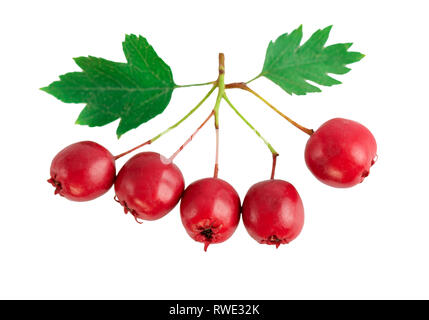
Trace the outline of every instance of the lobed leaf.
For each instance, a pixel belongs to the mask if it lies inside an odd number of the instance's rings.
[[[118,137],[130,130],[148,121],[164,111],[168,104],[175,86],[170,68],[156,53],[143,36],[127,35],[123,44],[123,50],[128,63],[120,63],[90,56],[75,58],[76,64],[81,68],[83,72],[73,72],[60,76],[60,79],[41,89],[62,101],[68,103],[87,103],[75,123],[90,126],[103,126],[117,119],[121,119],[117,130]]]
[[[325,86],[330,86],[342,83],[328,74],[345,74],[351,70],[345,66],[363,59],[364,55],[358,52],[352,52],[348,51],[352,44],[350,43],[341,43],[324,47],[328,39],[332,26],[317,30],[306,42],[301,45],[303,35],[302,30],[302,25],[289,34],[285,33],[269,43],[263,68],[260,76],[264,76],[278,85],[284,90],[290,94],[303,95],[310,92],[321,92],[320,88],[308,82],[308,81]]]

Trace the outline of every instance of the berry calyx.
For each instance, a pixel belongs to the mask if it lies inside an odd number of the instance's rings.
[[[210,244],[219,243],[223,242],[232,236],[238,225],[240,218],[240,199],[238,194],[231,185],[225,181],[218,178],[205,178],[194,182],[187,187],[182,198],[180,208],[182,222],[189,236],[196,241],[204,243],[205,252]]]
[[[51,178],[47,181],[55,187],[55,194],[58,194],[70,200],[77,201],[88,201],[96,198],[107,192],[114,183],[116,171],[114,157],[109,151],[102,146],[92,141],[82,141],[68,146],[58,153],[54,158],[51,164],[50,171]]]
[[[136,219],[149,220],[156,220],[161,218],[171,211],[179,201],[184,189],[184,178],[179,168],[171,161],[158,153],[152,152],[143,152],[134,156],[126,162],[119,172],[115,184],[115,191],[117,200],[124,208],[125,213],[130,212]]]
[[[308,167],[315,177],[324,183],[332,187],[343,188],[351,187],[362,182],[369,174],[371,166],[375,163],[377,156],[377,146],[375,138],[372,134],[366,127],[359,123],[354,121],[340,118],[334,118],[324,123],[308,140],[305,150],[305,160]]]
[[[247,193],[243,202],[242,214],[245,227],[251,237],[261,244],[265,244],[274,245],[278,248],[282,244],[287,244],[296,238],[301,231],[304,223],[304,208],[300,196],[292,184],[283,180],[272,179],[260,182],[253,185]]]

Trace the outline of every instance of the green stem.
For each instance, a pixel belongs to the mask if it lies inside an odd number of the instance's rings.
[[[273,156],[277,156],[278,154],[277,152],[267,140],[250,124],[248,120],[244,118],[242,114],[238,111],[230,101],[226,95],[225,93],[223,96],[223,98],[235,112],[255,133],[259,138],[261,138],[266,145],[269,149]]]
[[[211,82],[200,83],[196,84],[179,85],[175,85],[175,88],[184,88],[188,87],[203,86],[213,84],[211,85],[215,84],[215,81],[211,81]]]
[[[155,136],[151,139],[135,147],[116,156],[113,158],[116,160],[142,147],[148,144],[151,144],[162,136],[178,126],[183,122],[197,110],[210,96],[214,91],[216,89],[216,85],[214,85],[211,89],[199,103],[192,109],[182,118],[177,122],[162,132]]]
[[[216,86],[213,86],[210,90],[200,102],[192,109],[181,119],[176,123],[164,131],[153,138],[150,140],[153,142],[155,141],[163,135],[178,126],[184,121],[198,109],[210,96],[214,91],[216,88]]]
[[[216,153],[215,157],[214,178],[218,178],[219,164],[219,111],[220,103],[225,92],[224,73],[225,75],[225,65],[224,60],[225,58],[223,53],[219,53],[219,75],[216,83],[218,87],[218,93],[215,105],[213,110],[214,112],[215,119],[216,141]]]
[[[245,83],[247,84],[254,81],[255,80],[262,76],[262,73],[260,74],[248,81]]]
[[[222,95],[220,93],[221,90],[219,86],[218,92],[218,96],[217,96],[215,105],[213,111],[214,109],[215,121],[215,128],[218,129],[219,127],[219,110],[220,104],[222,97]]]
[[[219,111],[220,103],[225,91],[224,75],[225,73],[224,55],[223,53],[219,53],[219,74],[217,82],[218,88],[218,93],[215,106],[214,108],[215,114],[215,127],[219,129]]]

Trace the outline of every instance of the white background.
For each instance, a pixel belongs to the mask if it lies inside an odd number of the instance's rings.
[[[0,298],[66,298],[195,299],[406,298],[429,298],[428,129],[428,26],[426,1],[246,1],[5,1],[0,4],[0,55],[1,113]],[[124,62],[121,45],[126,32],[145,35],[160,56],[171,66],[176,83],[183,84],[210,81],[217,77],[217,54],[222,50],[226,55],[226,82],[249,80],[261,70],[268,41],[301,25],[306,39],[316,29],[334,24],[329,42],[354,42],[353,49],[367,54],[362,61],[353,65],[351,73],[336,77],[344,83],[307,96],[290,96],[266,79],[257,80],[251,85],[287,114],[302,124],[315,129],[328,119],[339,116],[356,120],[367,126],[377,138],[379,159],[365,183],[346,190],[330,188],[317,181],[306,168],[303,153],[307,137],[250,95],[240,91],[229,91],[229,97],[280,153],[277,176],[294,184],[304,201],[306,220],[302,234],[289,245],[278,248],[259,244],[248,236],[242,224],[226,243],[211,246],[206,254],[202,245],[190,239],[181,225],[178,207],[163,219],[139,225],[113,201],[113,190],[92,202],[78,203],[53,195],[53,188],[47,183],[50,161],[60,149],[76,141],[94,140],[117,154],[153,136],[178,119],[199,101],[209,87],[176,89],[166,111],[150,122],[126,134],[118,141],[115,136],[116,122],[99,129],[73,125],[83,105],[65,104],[37,89],[57,79],[60,74],[78,70],[71,57],[93,55]],[[271,157],[264,144],[223,104],[221,108],[220,177],[229,181],[243,198],[250,185],[269,177]],[[210,123],[176,159],[187,183],[212,174],[214,158],[214,129]],[[214,97],[188,121],[144,150],[154,150],[169,157],[209,113]],[[126,159],[117,163],[119,169]]]

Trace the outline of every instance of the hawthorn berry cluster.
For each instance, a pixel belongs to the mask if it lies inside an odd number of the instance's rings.
[[[116,201],[138,222],[156,220],[165,216],[180,202],[180,212],[183,225],[190,237],[196,241],[204,243],[205,251],[209,245],[223,242],[232,236],[242,216],[244,225],[250,236],[260,243],[278,246],[290,242],[298,236],[304,225],[304,210],[302,201],[295,187],[287,181],[274,178],[278,154],[272,146],[239,112],[226,95],[226,89],[241,89],[254,95],[293,125],[310,136],[305,148],[305,160],[308,168],[317,179],[331,187],[348,188],[360,183],[367,177],[377,157],[377,144],[371,132],[361,124],[351,120],[336,118],[327,121],[315,131],[304,127],[289,118],[248,86],[250,82],[262,76],[267,77],[288,92],[300,95],[321,90],[305,81],[309,80],[322,85],[340,84],[326,73],[343,74],[350,70],[344,65],[361,60],[363,54],[347,51],[351,44],[338,44],[324,47],[331,27],[316,31],[306,43],[300,46],[302,31],[301,27],[289,34],[285,34],[269,44],[263,71],[255,78],[247,82],[224,84],[225,67],[223,54],[219,54],[219,75],[216,81],[195,85],[213,85],[205,97],[185,116],[169,128],[146,142],[114,157],[105,147],[91,141],[84,141],[73,144],[60,151],[54,158],[51,165],[49,182],[55,187],[55,193],[74,201],[88,201],[103,195],[114,185]],[[62,75],[58,81],[43,89],[66,102],[88,102],[77,123],[93,126],[106,124],[120,116],[121,121],[117,131],[119,135],[139,125],[164,110],[174,88],[193,86],[189,85],[179,86],[174,84],[169,67],[159,58],[143,37],[128,36],[123,46],[129,64],[122,64],[92,57],[75,59],[84,72]],[[251,185],[242,203],[238,194],[230,184],[218,177],[219,129],[219,106],[223,99],[235,112],[266,144],[272,155],[272,167],[270,179]],[[185,187],[184,178],[180,170],[174,163],[174,159],[193,137],[214,116],[216,139],[216,158],[213,177],[198,180]],[[170,158],[154,152],[141,152],[130,158],[116,174],[115,161],[142,147],[150,144],[180,124],[204,103],[217,88],[218,92],[215,106],[206,119],[177,151]],[[130,102],[131,94],[138,110],[147,110],[144,114],[136,113],[134,118],[122,111],[123,105]],[[148,92],[158,98],[162,108],[148,97]],[[166,89],[159,94],[155,94],[163,85]]]
[[[249,234],[260,243],[278,245],[292,242],[299,234],[304,224],[304,208],[300,197],[293,185],[286,181],[274,178],[257,183],[250,188],[241,206],[239,195],[229,183],[217,177],[205,178],[191,183],[186,189],[183,176],[179,168],[169,159],[155,152],[140,152],[127,161],[116,176],[115,167],[115,157],[103,146],[91,141],[84,141],[70,145],[58,153],[52,161],[49,181],[55,188],[55,193],[74,201],[86,201],[94,199],[104,194],[114,185],[116,195],[115,199],[123,206],[125,212],[133,215],[136,221],[160,219],[172,210],[181,199],[180,211],[183,224],[190,237],[196,241],[205,243],[205,251],[209,244],[220,243],[231,237],[238,225],[242,213],[243,222]],[[309,138],[305,151],[305,159],[308,167],[319,180],[333,187],[350,187],[361,182],[367,177],[376,157],[376,142],[370,131],[359,123],[349,120],[337,118],[325,123]]]

